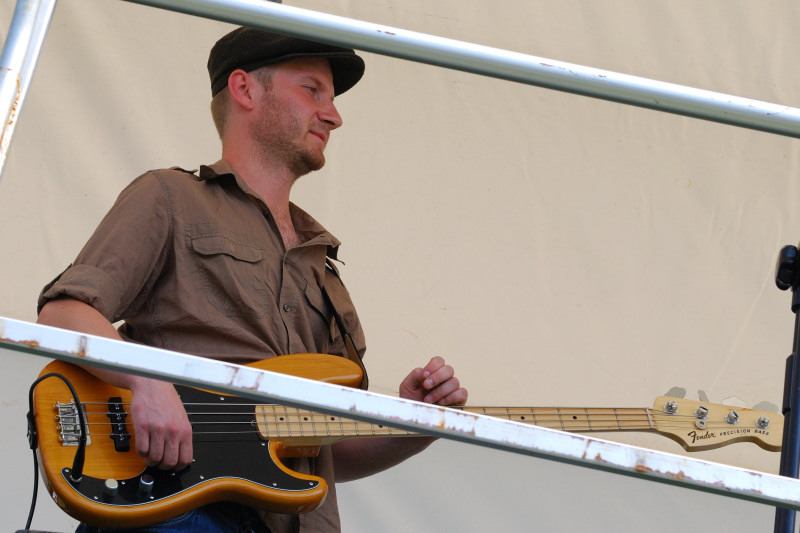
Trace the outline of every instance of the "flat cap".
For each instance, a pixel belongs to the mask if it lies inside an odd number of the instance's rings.
[[[365,67],[364,61],[351,49],[269,32],[264,30],[246,27],[241,27],[224,36],[212,47],[207,64],[211,83],[212,97],[227,86],[228,78],[233,71],[239,69],[249,72],[268,65],[295,58],[306,57],[322,57],[328,59],[331,67],[335,96],[343,93],[355,85],[363,75]]]

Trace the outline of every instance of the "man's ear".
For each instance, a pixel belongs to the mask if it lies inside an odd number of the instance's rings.
[[[250,110],[254,108],[254,96],[252,92],[255,82],[252,76],[243,70],[237,69],[232,72],[228,78],[228,87],[231,98],[239,105],[245,109]]]

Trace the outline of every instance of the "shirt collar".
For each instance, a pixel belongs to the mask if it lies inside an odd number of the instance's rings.
[[[290,211],[295,229],[303,238],[304,244],[321,244],[327,246],[327,256],[337,260],[338,250],[341,242],[310,215],[294,204],[290,202]],[[256,200],[258,204],[264,211],[269,212],[269,208],[258,196],[234,171],[229,163],[223,159],[209,165],[201,165],[198,176],[203,182],[230,176],[234,178],[238,187],[244,192]]]

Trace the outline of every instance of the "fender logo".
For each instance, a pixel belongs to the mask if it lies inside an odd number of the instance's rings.
[[[717,438],[716,433],[711,432],[707,431],[703,434],[699,434],[695,431],[692,431],[687,434],[692,440],[692,444],[700,440],[710,439]]]
[[[692,443],[702,440],[727,437],[731,437],[737,435],[745,435],[753,433],[765,435],[769,435],[769,431],[747,428],[743,428],[739,429],[733,429],[720,432],[719,435],[713,432],[706,431],[704,434],[700,434],[696,431],[692,431],[687,434],[692,439]]]

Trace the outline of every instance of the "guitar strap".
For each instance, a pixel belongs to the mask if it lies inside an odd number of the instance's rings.
[[[362,380],[360,386],[361,389],[368,390],[368,376],[367,371],[356,348],[351,335],[346,327],[342,318],[336,309],[324,285],[321,288],[322,294],[328,306],[331,310],[335,321],[346,348],[348,359],[358,364],[362,371]]]

